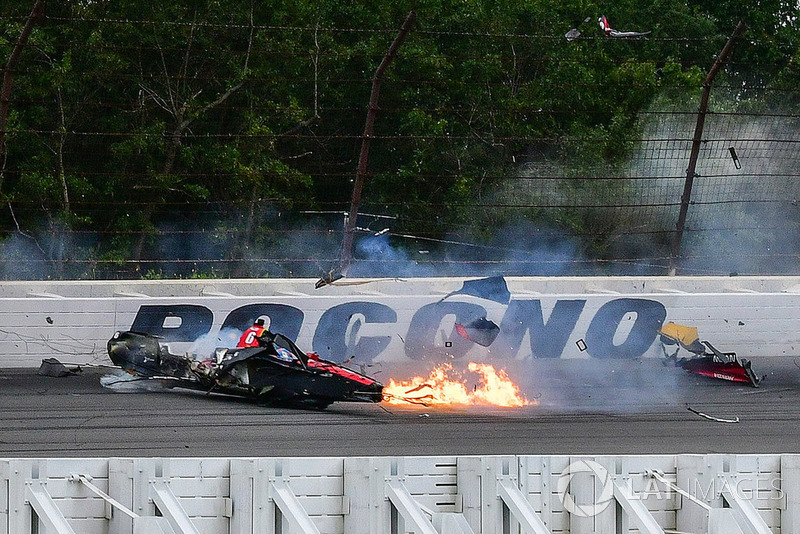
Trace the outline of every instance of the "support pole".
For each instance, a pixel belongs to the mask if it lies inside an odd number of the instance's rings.
[[[56,534],[76,534],[63,515],[46,489],[45,484],[39,481],[35,481],[26,485],[25,497],[35,511],[38,517],[44,524],[48,532],[52,532]]]
[[[421,507],[417,504],[404,484],[399,480],[391,480],[386,482],[385,490],[388,498],[409,525],[412,531],[419,534],[438,534],[436,530],[426,516]]]
[[[622,486],[617,480],[613,480],[613,496],[624,512],[635,525],[639,532],[643,534],[664,534],[664,530],[652,515],[643,502],[638,496],[630,496],[623,485]]]
[[[133,519],[137,518],[140,516],[129,509],[115,499],[114,499],[94,485],[90,479],[90,476],[81,474],[73,474],[68,478],[72,482],[81,483],[91,491],[115,508],[120,510],[124,514]]]
[[[671,249],[669,275],[674,276],[677,272],[677,262],[680,256],[683,234],[689,206],[697,162],[699,153],[712,82],[728,56],[736,39],[741,35],[745,28],[745,24],[740,21],[707,75],[704,82],[690,156],[683,193],[681,199],[681,206]]]
[[[171,490],[167,482],[160,480],[155,480],[150,482],[150,496],[157,507],[172,529],[177,534],[200,534],[198,529],[194,525],[186,512],[182,507],[178,499]]]
[[[752,503],[750,499],[745,499],[739,490],[736,477],[728,475],[724,479],[722,494],[729,507],[739,512],[741,518],[740,525],[743,531],[751,532],[755,534],[773,534],[771,530],[766,522]]]
[[[2,162],[4,148],[6,128],[6,124],[9,108],[10,97],[13,83],[13,73],[22,51],[26,44],[33,29],[35,22],[44,14],[44,9],[43,0],[36,0],[31,12],[10,56],[3,70],[2,85],[0,89],[0,162]],[[2,190],[2,163],[0,163],[0,193]]]
[[[345,223],[339,269],[339,275],[344,274],[352,261],[352,251],[354,235],[364,182],[366,178],[370,143],[373,134],[375,117],[379,109],[378,98],[383,76],[386,70],[402,44],[416,17],[415,12],[411,11],[407,16],[395,39],[390,46],[378,68],[375,72],[372,81],[372,87],[367,116],[362,139],[361,151],[352,193],[351,204]],[[328,276],[333,280],[335,275],[332,273]],[[318,282],[318,288],[326,284]]]
[[[279,479],[271,483],[272,498],[291,527],[291,532],[301,532],[305,534],[319,534],[321,533],[289,486],[288,481]]]
[[[513,482],[508,479],[502,479],[497,481],[497,491],[498,495],[509,509],[511,513],[520,524],[524,532],[528,534],[551,534],[550,531],[544,524],[528,501],[526,497],[517,487]]]

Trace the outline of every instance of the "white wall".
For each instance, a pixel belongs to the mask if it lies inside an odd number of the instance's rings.
[[[187,528],[175,532],[222,534],[289,532],[292,525],[306,525],[290,531],[326,534],[388,534],[395,531],[446,532],[431,525],[448,520],[461,522],[467,529],[448,532],[505,533],[503,507],[510,509],[506,520],[538,526],[534,531],[558,534],[587,534],[597,532],[645,532],[636,521],[647,520],[652,527],[647,532],[707,532],[713,525],[708,511],[738,513],[739,526],[710,532],[795,533],[800,519],[800,463],[797,455],[681,455],[633,456],[478,456],[263,458],[102,458],[0,459],[0,534],[44,531],[36,522],[62,524],[61,533],[128,534],[163,531],[137,528],[137,523],[157,519],[181,524]],[[30,510],[36,508],[38,522]],[[625,504],[624,512],[615,503]]]
[[[666,321],[697,326],[702,339],[747,358],[800,355],[800,277],[709,277],[519,278],[504,279],[511,299],[457,293],[466,279],[447,278],[425,279],[340,280],[340,285],[314,289],[314,280],[211,280],[114,282],[0,282],[0,367],[38,367],[42,358],[55,357],[66,363],[107,363],[106,343],[116,330],[142,329],[163,335],[173,351],[205,353],[215,346],[232,346],[236,339],[219,335],[225,325],[243,330],[256,315],[268,314],[274,329],[296,338],[300,346],[337,362],[352,356],[356,363],[383,362],[403,363],[421,359],[467,358],[488,361],[511,358],[618,358],[659,357],[662,353],[655,331]],[[500,326],[500,333],[490,347],[483,347],[457,335],[454,323],[467,323],[482,315]],[[204,333],[207,339],[203,346],[191,343]]]

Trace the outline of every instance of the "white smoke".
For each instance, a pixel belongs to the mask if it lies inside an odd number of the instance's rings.
[[[216,333],[210,332],[196,339],[191,345],[188,351],[190,355],[196,355],[196,359],[202,360],[213,356],[216,348],[234,348],[243,332],[237,329],[231,328],[226,328]]]

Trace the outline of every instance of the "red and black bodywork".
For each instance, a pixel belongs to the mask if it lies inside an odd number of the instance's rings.
[[[677,361],[677,365],[689,372],[706,377],[748,384],[757,388],[761,379],[753,372],[751,362],[745,359],[739,359],[735,352],[721,352],[708,342],[703,340],[702,344],[708,349],[694,357]]]
[[[700,341],[696,328],[679,325],[672,323],[667,323],[658,332],[660,336],[665,355],[669,360],[673,360],[676,365],[691,373],[711,378],[746,384],[757,387],[761,379],[754,373],[750,360],[738,358],[735,352],[721,352],[707,341]],[[678,353],[681,348],[686,350],[690,355],[686,357],[679,357]],[[666,346],[677,346],[673,354],[668,354]]]
[[[231,349],[219,348],[211,359],[200,361],[187,355],[183,356],[173,354],[153,335],[128,331],[115,333],[108,343],[108,353],[113,363],[128,372],[141,378],[167,381],[171,386],[249,398],[263,404],[299,405],[322,409],[335,402],[345,401],[360,402],[381,402],[383,385],[369,377],[320,358],[314,353],[305,353],[286,337],[280,334],[271,334],[262,340],[261,346]]]

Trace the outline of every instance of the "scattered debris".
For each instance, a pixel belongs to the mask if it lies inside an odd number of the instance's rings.
[[[688,406],[687,405],[687,410],[697,415],[702,417],[716,422],[727,423],[739,423],[740,421],[738,416],[733,419],[728,419],[715,417],[696,410]]]
[[[69,369],[56,358],[46,358],[48,359],[43,359],[37,374],[44,376],[57,377],[64,377],[83,372],[80,366],[73,369]]]
[[[737,169],[741,169],[741,164],[737,155],[736,151],[734,147],[730,147],[729,150],[732,159],[735,167]]]
[[[404,393],[408,394],[422,390],[424,388],[432,388],[431,384],[423,383],[418,386],[407,391]]]
[[[490,346],[496,339],[500,331],[500,327],[492,321],[484,317],[480,317],[466,324],[455,323],[455,331],[462,337],[484,347]]]
[[[391,393],[384,392],[383,395],[384,400],[390,404],[414,404],[428,407],[436,401],[436,397],[430,394],[417,397],[408,397],[401,395],[395,395]]]
[[[670,322],[658,329],[664,354],[668,361],[673,361],[676,365],[693,374],[739,383],[745,383],[757,388],[763,377],[759,378],[752,369],[751,362],[745,359],[739,359],[735,352],[722,352],[717,349],[709,342],[699,340],[697,328],[677,324]],[[687,351],[691,354],[686,357],[677,357],[681,348]],[[677,345],[672,355],[667,353],[667,346]]]
[[[321,277],[315,284],[315,288],[319,289],[327,285],[331,285],[335,281],[344,277],[344,275],[341,269],[335,268],[337,269],[333,269]]]
[[[162,380],[151,380],[122,371],[116,373],[104,375],[100,379],[100,383],[102,387],[118,392],[127,393],[133,392],[158,391],[166,389],[170,386],[167,382],[166,378]]]
[[[342,286],[356,286],[369,284],[377,282],[387,281],[404,282],[407,280],[398,277],[390,278],[380,278],[357,280],[339,281],[346,276],[343,273],[333,274],[330,272],[318,280],[315,284],[315,288],[319,289],[327,285],[344,287]]]

